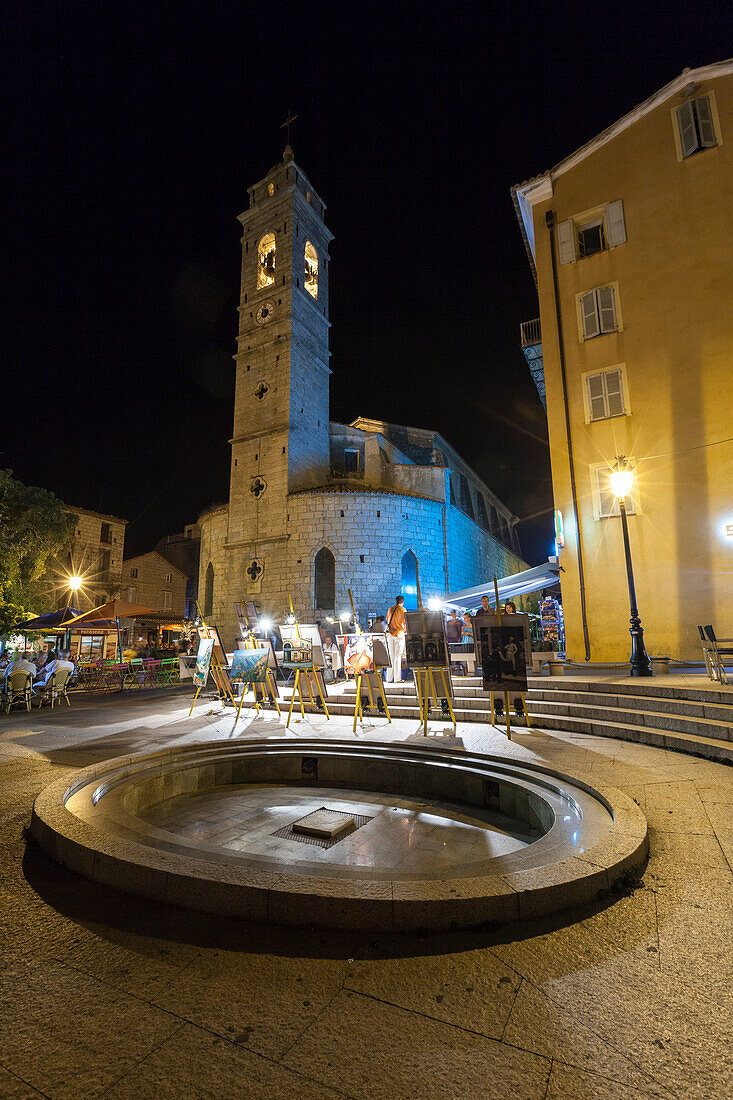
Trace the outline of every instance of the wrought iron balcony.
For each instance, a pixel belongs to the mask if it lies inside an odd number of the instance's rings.
[[[546,410],[546,395],[540,319],[538,318],[520,324],[520,330],[521,346],[542,403]]]

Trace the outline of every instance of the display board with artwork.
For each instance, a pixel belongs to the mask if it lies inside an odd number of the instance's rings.
[[[374,671],[374,659],[373,642],[371,636],[366,634],[349,634],[344,636],[344,668],[347,674],[355,676],[367,672]]]
[[[238,650],[233,653],[230,667],[229,678],[232,683],[250,684],[266,682],[269,652],[266,647],[246,650]]]
[[[529,617],[524,614],[501,615],[501,622],[496,614],[478,613],[475,617],[474,624],[477,651],[480,656],[483,674],[483,690],[492,692],[523,693],[527,691],[527,668],[531,661],[529,626]]]
[[[439,611],[420,610],[405,612],[406,622],[406,662],[408,668],[441,667],[450,668],[450,661],[445,636],[443,613]]]
[[[208,678],[215,641],[214,637],[200,637],[195,666],[193,672],[192,679],[195,686],[199,689],[204,687]]]

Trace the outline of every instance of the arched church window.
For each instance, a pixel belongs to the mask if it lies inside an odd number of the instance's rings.
[[[306,241],[305,248],[304,270],[305,274],[304,285],[306,290],[311,294],[315,300],[318,296],[318,256],[314,247],[310,241]]]
[[[258,259],[257,288],[261,289],[273,285],[275,280],[275,266],[276,248],[275,237],[273,233],[268,233],[261,238],[258,245]]]
[[[417,610],[418,606],[417,596],[418,592],[417,585],[417,567],[418,561],[415,554],[409,549],[402,557],[401,566],[401,594],[403,595],[405,603],[404,605],[407,610]]]
[[[214,581],[214,571],[212,563],[210,561],[206,569],[205,581],[204,604],[204,616],[208,617],[212,615],[213,611]]]
[[[323,547],[317,553],[314,560],[314,607],[326,611],[335,611],[335,557],[329,548]]]

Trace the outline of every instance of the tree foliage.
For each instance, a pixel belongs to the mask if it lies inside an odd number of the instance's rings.
[[[2,470],[0,474],[0,635],[8,633],[18,622],[48,610],[52,587],[47,576],[49,570],[70,551],[76,517],[67,514],[61,501],[52,493],[44,489],[25,485],[12,477],[12,471]]]

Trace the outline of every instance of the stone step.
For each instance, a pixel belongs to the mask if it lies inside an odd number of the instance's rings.
[[[527,704],[530,714],[541,713],[548,715],[622,723],[632,726],[655,728],[665,732],[670,731],[697,736],[712,737],[718,740],[733,741],[733,724],[703,717],[688,717],[678,713],[662,712],[643,709],[638,710],[631,706],[612,706],[591,696],[588,701],[570,702],[549,699],[537,700],[527,698]]]
[[[730,741],[644,726],[636,726],[616,721],[612,722],[530,712],[531,728],[553,730],[619,739],[687,753],[714,761],[733,765],[733,745]]]
[[[625,681],[583,680],[567,677],[539,677],[529,676],[528,681],[528,689],[534,689],[603,695],[624,695],[649,696],[666,699],[673,699],[733,705],[733,689],[713,686],[711,681],[701,677],[701,684],[688,684],[684,685],[663,683],[668,677],[641,678]]]
[[[642,711],[647,710],[662,714],[711,719],[725,723],[733,723],[733,697],[728,703],[708,702],[691,699],[675,699],[650,695],[607,693],[593,692],[581,693],[567,690],[543,687],[539,688],[533,686],[528,689],[527,699],[537,703],[546,701],[574,705],[592,705],[612,707],[628,710]]]

